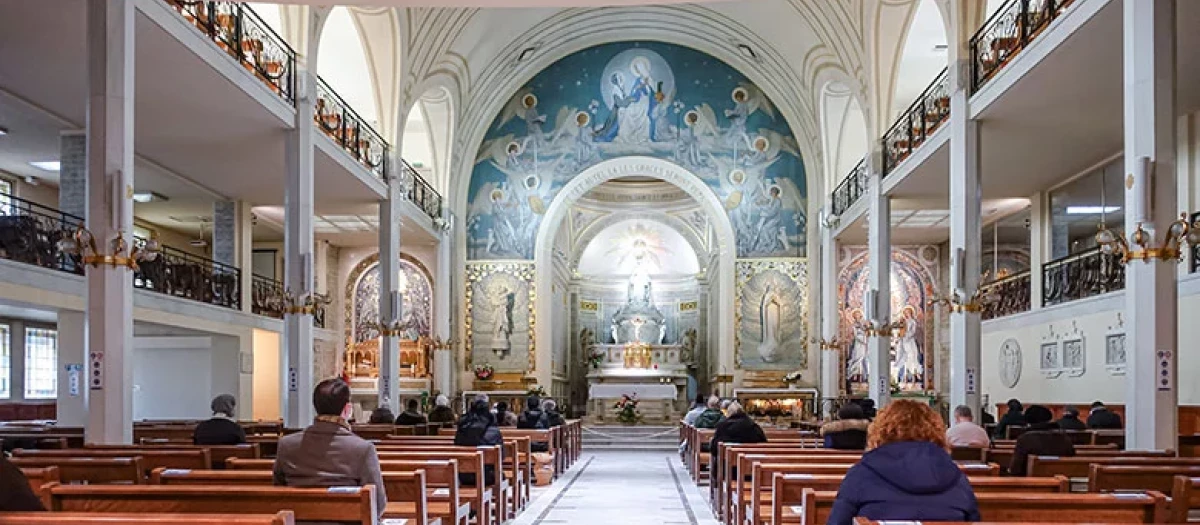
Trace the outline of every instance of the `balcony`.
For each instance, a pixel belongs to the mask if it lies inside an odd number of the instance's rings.
[[[1001,279],[990,282],[980,287],[981,295],[986,298],[981,315],[983,320],[989,320],[1029,311],[1031,307],[1031,273],[1027,271]]]
[[[988,19],[981,28],[970,40],[971,70],[971,92],[976,92],[1000,71],[1047,28],[1051,22],[1058,17],[1074,0],[1009,0]]]
[[[134,273],[133,287],[172,296],[237,310],[241,310],[241,272],[239,268],[185,252],[164,245],[160,254],[155,260],[140,262]],[[136,239],[135,243],[139,245],[144,243],[145,239]]]
[[[0,258],[75,274],[83,276],[83,268],[76,259],[60,252],[57,248],[58,241],[71,236],[84,222],[82,218],[0,192]]]
[[[220,48],[273,91],[288,102],[294,102],[295,88],[296,54],[252,9],[241,3],[218,1],[174,0],[164,0]]]
[[[287,304],[285,289],[282,282],[252,273],[251,310],[254,314],[282,320]],[[328,301],[328,296],[318,294],[318,298],[323,299],[317,302],[314,317],[313,325],[318,328],[326,328],[326,305]]]
[[[885,134],[882,140],[882,147],[884,152],[882,171],[884,175],[889,174],[915,151],[949,118],[950,112],[948,69],[944,69],[908,109],[898,119]]]
[[[442,219],[442,196],[406,161],[401,160],[401,184],[405,185],[405,197],[436,222]]]
[[[869,174],[864,157],[839,184],[832,194],[832,211],[834,215],[840,216],[858,201],[866,191],[869,179]]]
[[[314,111],[314,119],[318,128],[352,157],[382,181],[387,181],[387,162],[391,145],[376,131],[322,79],[317,77],[316,104]]]
[[[1052,261],[1043,266],[1043,306],[1051,306],[1125,289],[1125,269],[1120,260],[1119,256],[1103,254],[1098,247],[1089,250]]]

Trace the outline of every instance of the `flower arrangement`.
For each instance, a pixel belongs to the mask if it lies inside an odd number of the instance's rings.
[[[474,373],[475,377],[480,380],[489,380],[494,376],[495,372],[494,368],[489,364],[484,364],[474,367]]]
[[[538,396],[539,398],[543,398],[547,396],[545,389],[539,385],[532,388],[527,391],[526,396]]]
[[[614,404],[614,408],[618,410],[617,418],[621,423],[629,425],[635,424],[641,421],[642,417],[640,413],[637,409],[639,402],[636,394],[623,394],[621,400]]]
[[[603,361],[605,354],[598,350],[592,349],[594,350],[590,350],[586,356],[586,363],[593,369],[598,369]]]
[[[798,382],[802,376],[802,370],[796,370],[789,373],[782,378],[785,383],[792,384]]]

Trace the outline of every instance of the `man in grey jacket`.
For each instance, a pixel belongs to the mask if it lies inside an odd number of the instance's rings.
[[[274,468],[274,481],[276,485],[303,487],[362,486],[370,484],[376,487],[377,510],[381,516],[387,503],[377,452],[374,445],[352,433],[346,417],[353,411],[350,402],[350,386],[340,379],[328,379],[318,384],[314,390],[313,401],[317,415],[313,424],[303,431],[280,438]]]

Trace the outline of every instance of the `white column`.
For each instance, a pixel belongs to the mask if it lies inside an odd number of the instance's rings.
[[[981,209],[982,205],[979,154],[979,122],[968,118],[969,78],[964,74],[969,68],[951,68],[950,86],[953,91],[950,98],[950,178],[949,189],[950,211],[950,250],[951,264],[950,291],[964,300],[972,297],[978,287],[981,273],[982,237]],[[978,414],[980,401],[981,313],[952,308],[950,314],[950,407],[965,405]]]
[[[1136,2],[1127,0],[1124,4],[1124,146],[1127,177],[1125,197],[1127,239],[1141,223],[1155,243],[1162,242],[1168,225],[1178,218],[1176,195],[1175,77],[1176,3],[1172,1]],[[1126,323],[1129,354],[1126,384],[1126,445],[1130,450],[1162,450],[1176,447],[1178,402],[1176,365],[1178,357],[1176,263],[1154,260],[1147,262],[1131,261],[1126,270]]]
[[[1039,192],[1030,198],[1030,287],[1030,311],[1041,309],[1043,305],[1043,291],[1044,287],[1043,272],[1043,264],[1050,259],[1046,256],[1049,252],[1048,241],[1049,216],[1046,212],[1045,193]]]
[[[451,295],[452,286],[451,279],[452,255],[451,250],[454,239],[451,231],[445,231],[439,238],[436,272],[434,286],[434,315],[435,335],[443,341],[450,341],[453,337],[451,329]],[[455,371],[453,363],[452,347],[434,350],[433,367],[434,389],[448,396],[452,395],[452,375]]]
[[[821,339],[827,343],[832,342],[838,337],[839,321],[837,294],[837,269],[838,253],[837,242],[833,235],[832,228],[822,228],[821,257]],[[840,353],[836,348],[821,348],[821,390],[822,398],[827,401],[839,397],[841,390],[839,383]],[[832,403],[822,402],[823,417],[829,417]],[[837,341],[844,345],[845,341]]]
[[[66,427],[82,427],[87,424],[88,404],[87,362],[85,316],[83,312],[60,310],[57,318],[58,369],[57,408],[56,417],[59,425]],[[14,337],[14,374],[16,363],[15,359],[18,341]],[[71,375],[76,375],[73,388]],[[14,377],[14,388],[18,385]],[[23,348],[19,355],[23,358]],[[23,345],[23,337],[19,342]]]
[[[132,247],[134,151],[135,8],[132,0],[88,1],[87,16],[89,97],[87,103],[87,197],[85,219],[101,254],[110,255],[114,250],[110,241],[120,236]],[[132,313],[133,307],[132,270],[125,266],[102,265],[86,269],[86,312],[89,388],[86,440],[93,443],[115,444],[132,443],[132,377],[131,356],[133,324]]]
[[[881,181],[882,177],[878,167],[880,162],[872,162],[870,168],[871,173],[867,196],[869,204],[868,227],[869,290],[863,304],[869,321],[880,323],[889,323],[891,314],[890,285],[891,248],[890,239],[890,198],[882,192]],[[868,356],[869,397],[875,401],[877,408],[883,408],[890,400],[890,333],[884,331],[870,335],[867,342]],[[874,311],[871,311],[870,296],[874,297]],[[871,160],[877,160],[880,155],[872,153]]]
[[[306,69],[300,68],[297,73],[296,114],[295,128],[288,133],[285,151],[287,174],[285,193],[285,289],[295,296],[306,296],[314,292],[314,237],[313,233],[314,201],[313,88],[314,80]],[[313,316],[307,312],[287,312],[285,316],[284,344],[285,380],[285,424],[291,428],[307,426],[314,417],[310,394],[313,385]]]
[[[237,264],[240,270],[240,299],[242,312],[252,312],[253,276],[253,215],[251,203],[243,201],[237,201],[237,249],[236,256]]]
[[[381,324],[395,327],[402,316],[402,307],[399,274],[402,217],[400,207],[403,197],[401,177],[392,175],[388,182],[388,199],[380,202],[379,254],[380,274],[379,314]],[[387,406],[394,413],[398,413],[399,365],[399,334],[384,326],[381,339],[378,386],[378,407]],[[393,173],[398,173],[401,168],[399,162],[392,162]]]

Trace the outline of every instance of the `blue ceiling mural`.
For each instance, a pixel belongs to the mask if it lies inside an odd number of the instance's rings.
[[[729,65],[693,49],[658,42],[621,42],[598,46],[569,55],[539,73],[514,95],[491,125],[477,155],[471,181],[467,227],[469,260],[533,259],[537,231],[552,199],[569,180],[597,162],[632,155],[655,157],[673,162],[702,178],[723,202],[736,235],[738,257],[793,257],[805,255],[806,188],[804,167],[793,133],[775,107],[756,86]]]

